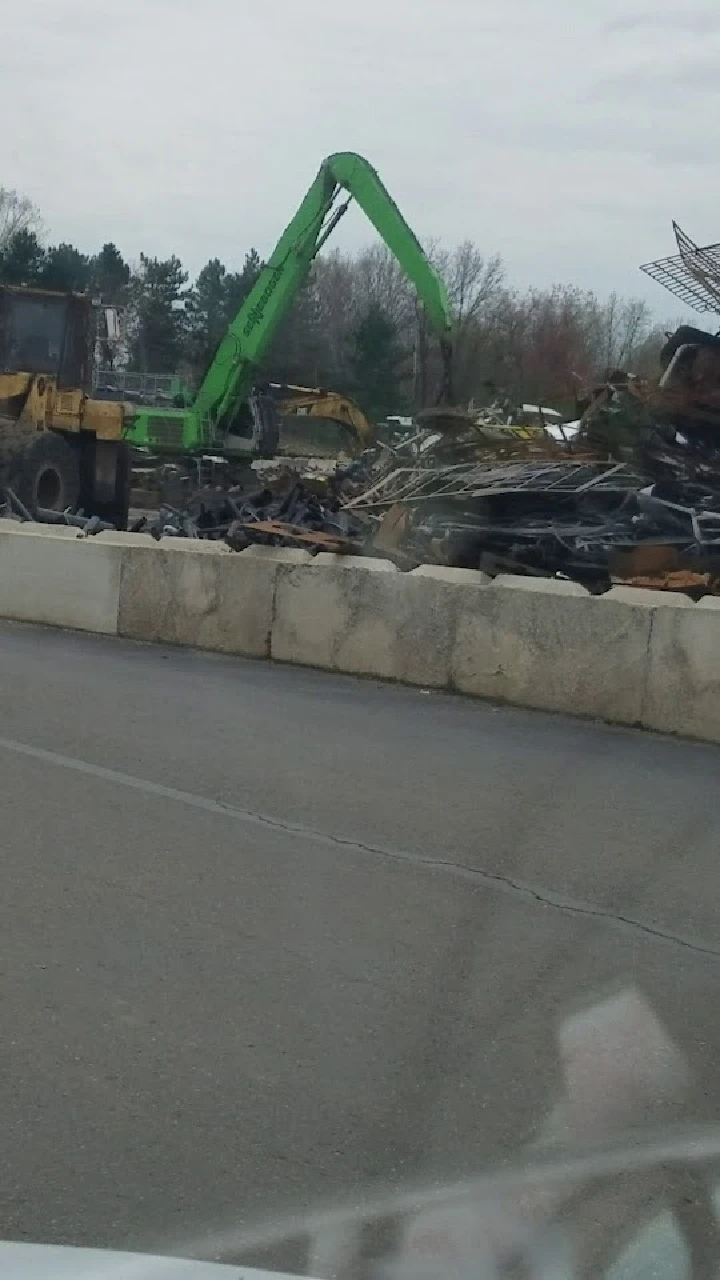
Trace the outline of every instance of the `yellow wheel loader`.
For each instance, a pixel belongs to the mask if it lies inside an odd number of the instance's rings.
[[[131,478],[129,446],[125,443],[126,418],[123,403],[93,399],[90,394],[95,331],[93,302],[88,295],[55,293],[29,288],[0,286],[0,500],[8,488],[32,516],[44,509],[58,513],[77,506],[124,529],[127,524]]]

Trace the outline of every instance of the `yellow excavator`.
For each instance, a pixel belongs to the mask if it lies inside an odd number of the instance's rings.
[[[271,384],[270,389],[276,400],[278,412],[285,418],[309,418],[339,424],[342,430],[339,440],[331,442],[331,452],[336,453],[344,449],[355,454],[373,445],[377,438],[376,431],[358,404],[352,398],[330,390],[287,384]],[[292,453],[295,431],[284,431],[281,426],[280,443],[283,452]],[[305,453],[307,444],[301,422],[298,422]]]

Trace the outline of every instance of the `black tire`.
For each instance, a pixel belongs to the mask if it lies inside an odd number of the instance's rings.
[[[131,450],[129,444],[123,443],[119,446],[118,457],[116,487],[116,518],[114,522],[117,528],[123,530],[127,529],[131,499],[132,481],[132,473]]]
[[[93,512],[120,530],[127,530],[131,496],[132,478],[131,451],[129,446],[123,442],[118,447],[116,470],[115,495],[112,502],[91,504]]]
[[[40,508],[60,512],[77,507],[80,491],[80,465],[78,452],[60,435],[52,431],[39,431],[17,423],[6,425],[0,422],[0,481],[5,488],[9,486],[32,515]]]

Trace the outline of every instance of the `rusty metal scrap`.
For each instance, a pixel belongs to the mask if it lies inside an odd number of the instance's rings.
[[[361,539],[330,533],[321,529],[310,529],[276,520],[258,520],[256,521],[238,521],[231,525],[225,539],[233,550],[239,550],[248,545],[262,541],[265,545],[282,546],[296,546],[315,551],[323,551],[346,555],[358,554],[363,548]]]
[[[619,582],[700,596],[720,593],[720,341],[684,327],[669,339],[664,355],[664,372],[654,382],[619,371],[584,396],[570,434],[554,438],[541,419],[539,426],[503,400],[482,409],[425,411],[407,431],[393,432],[348,463],[319,472],[282,458],[245,472],[234,488],[197,487],[183,502],[144,516],[135,526],[154,535],[218,539],[237,551],[253,543],[355,554],[364,550],[389,558],[405,570],[423,562],[572,579],[599,593]]]
[[[364,490],[358,486],[346,499],[347,509],[369,521],[382,521],[384,513],[393,512],[390,531],[380,526],[387,553],[497,571],[565,576],[601,592],[615,580],[697,595],[719,592],[720,574],[720,340],[683,328],[667,343],[665,375],[654,383],[620,372],[587,397],[572,451],[564,449],[559,457],[460,459],[443,466],[401,457],[371,472]],[[622,566],[622,557],[637,553],[638,561]]]
[[[717,581],[712,579],[709,573],[701,573],[688,570],[676,570],[654,575],[638,575],[624,581],[627,585],[649,589],[676,591],[688,594],[717,594],[720,585]]]
[[[157,539],[168,536],[224,540],[233,550],[240,550],[254,542],[267,545],[304,546],[310,549],[334,551],[351,554],[361,549],[365,530],[353,516],[340,510],[339,502],[332,495],[322,498],[308,485],[299,482],[286,489],[282,482],[279,493],[268,487],[248,493],[233,491],[199,491],[183,510],[163,505],[155,515],[144,516],[131,526],[133,531],[149,533]]]
[[[687,554],[670,545],[640,545],[627,550],[617,551],[611,555],[609,564],[611,583],[685,593],[696,599],[708,594],[720,595],[720,555],[696,553]]]
[[[685,414],[681,429],[652,410],[652,400],[641,381],[622,374],[616,385],[606,385],[591,396],[581,423],[578,446],[584,452],[544,458],[478,458],[434,466],[426,459],[389,453],[365,469],[366,486],[357,470],[352,484],[343,490],[345,511],[376,526],[374,549],[400,564],[427,561],[526,574],[562,575],[600,592],[611,586],[614,558],[639,546],[671,548],[682,560],[676,564],[636,568],[621,581],[645,581],[694,594],[715,591],[715,574],[707,562],[720,548],[720,413],[712,429]],[[588,445],[605,456],[587,457]]]

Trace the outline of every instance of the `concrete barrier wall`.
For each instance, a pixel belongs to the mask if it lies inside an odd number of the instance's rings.
[[[146,536],[110,533],[79,539],[75,530],[0,521],[0,616],[9,618],[301,664],[457,692],[720,742],[720,599],[709,598],[695,604],[685,597],[621,587],[595,598],[575,583],[504,576],[492,580],[480,572],[426,565],[405,574],[386,561],[256,547],[237,554],[220,544],[168,539],[159,544]]]
[[[49,531],[43,526],[0,521],[0,617],[111,634],[117,634],[120,584],[123,549],[118,545],[91,545],[92,539],[77,540],[77,530],[58,528]]]
[[[235,555],[227,547],[199,541],[180,547],[179,540],[169,539],[162,543],[129,548],[123,555],[118,620],[118,634],[136,639],[158,641],[250,656],[268,657],[274,588],[277,566],[272,562]]]

